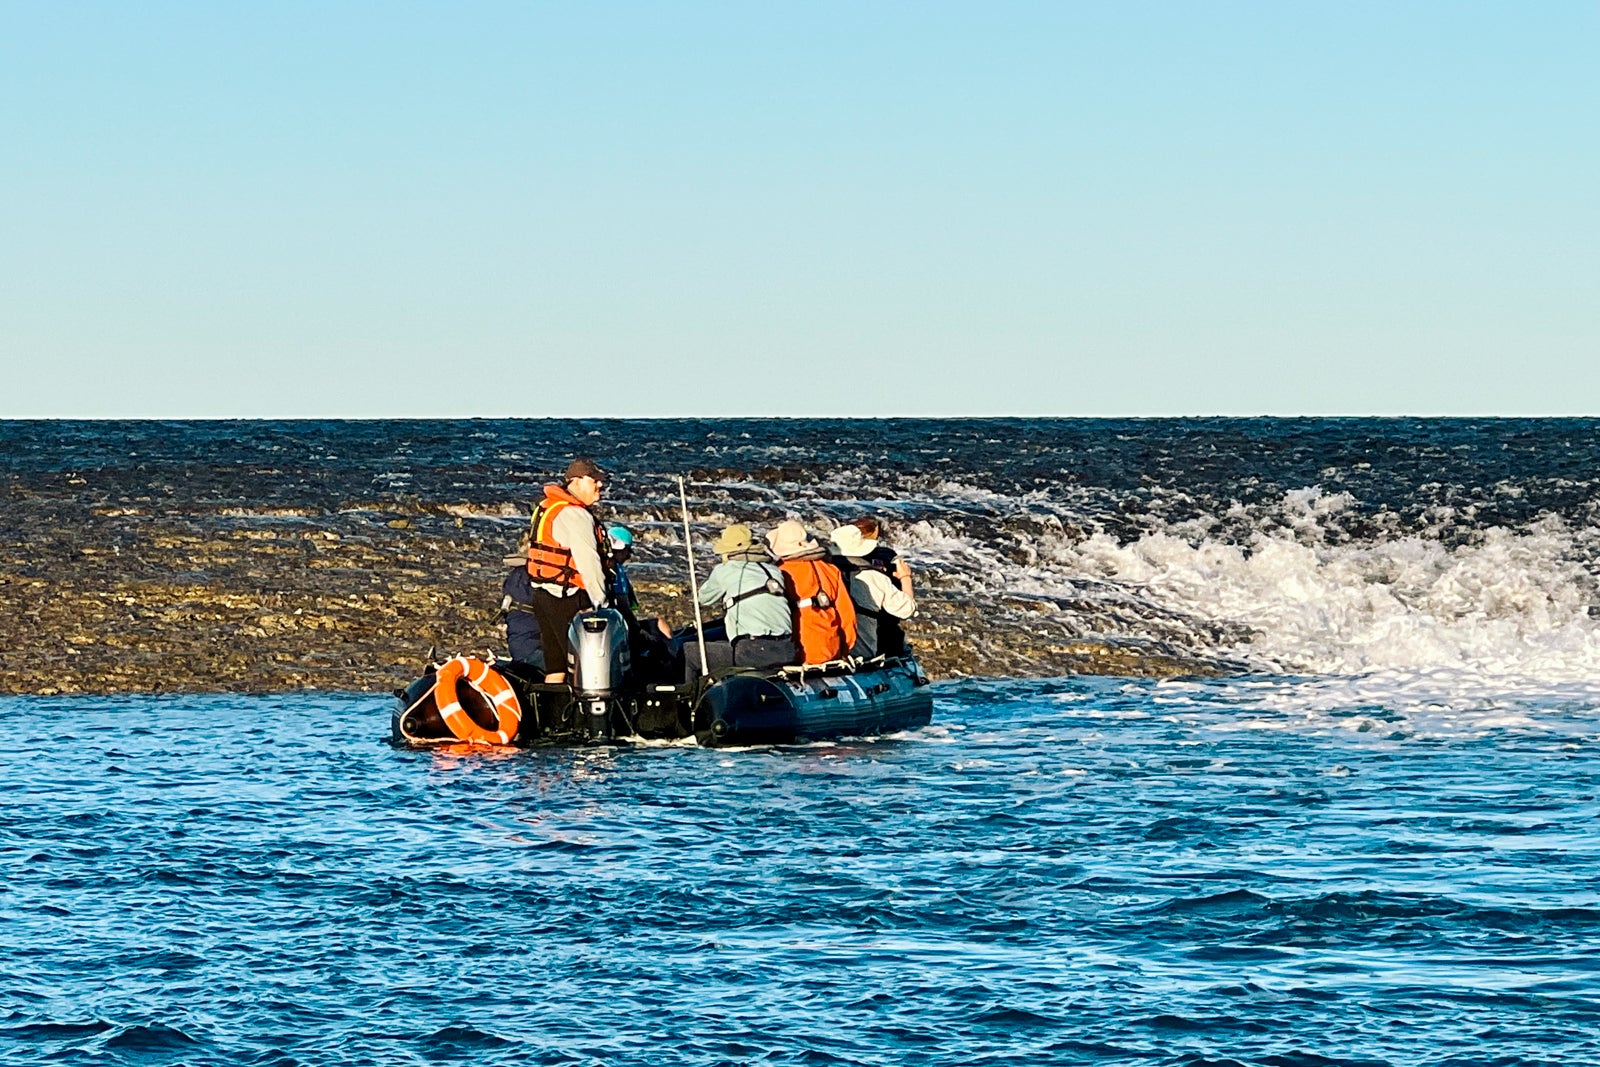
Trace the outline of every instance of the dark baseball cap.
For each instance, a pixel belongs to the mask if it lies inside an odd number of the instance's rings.
[[[570,482],[579,478],[588,477],[598,482],[605,482],[607,478],[606,472],[594,461],[586,457],[580,457],[574,459],[568,466],[565,473],[565,481]]]

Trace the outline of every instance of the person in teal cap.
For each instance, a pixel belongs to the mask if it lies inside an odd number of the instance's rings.
[[[625,605],[629,614],[636,614],[639,607],[638,599],[626,571],[626,564],[631,556],[633,536],[629,529],[622,525],[611,525],[607,531],[609,546],[609,595],[614,604],[620,607]]]
[[[670,633],[663,621],[657,618],[639,619],[637,613],[640,607],[636,592],[627,573],[626,565],[631,556],[634,538],[627,526],[613,525],[606,530],[608,553],[606,561],[607,591],[611,604],[623,615],[628,627],[635,668],[647,681],[675,681],[680,668],[667,642]]]

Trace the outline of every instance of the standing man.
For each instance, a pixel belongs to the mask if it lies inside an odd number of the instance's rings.
[[[579,457],[567,466],[564,485],[546,484],[545,495],[531,516],[527,568],[532,590],[532,606],[539,625],[547,683],[565,682],[569,648],[568,633],[573,617],[586,608],[607,606],[607,583],[601,560],[601,533],[589,508],[599,501],[607,475],[593,460]]]

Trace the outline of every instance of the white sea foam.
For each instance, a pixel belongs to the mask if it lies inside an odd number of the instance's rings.
[[[517,505],[508,502],[498,504],[479,506],[464,504],[446,504],[443,509],[445,513],[458,518],[499,522],[507,520],[526,521],[527,513]]]
[[[1590,614],[1598,584],[1586,561],[1593,557],[1593,535],[1550,516],[1519,531],[1489,526],[1453,544],[1422,534],[1353,542],[1331,537],[1329,523],[1357,504],[1349,494],[1303,489],[1288,493],[1270,523],[1242,543],[1210,535],[1221,518],[1162,526],[1126,542],[1105,531],[1077,537],[1050,514],[1004,543],[964,536],[945,523],[922,521],[896,530],[896,542],[914,559],[937,570],[950,586],[978,591],[1145,605],[1168,617],[1222,624],[1245,636],[1208,650],[1277,672],[1348,676],[1386,672],[1530,679],[1543,683],[1600,680],[1600,627]]]
[[[868,511],[891,519],[891,543],[915,564],[931,597],[970,597],[992,605],[998,627],[1047,616],[1073,634],[1154,640],[1276,674],[1380,678],[1389,690],[1450,692],[1453,705],[1466,695],[1600,680],[1600,624],[1589,612],[1599,600],[1600,532],[1553,516],[1512,528],[1480,524],[1474,504],[1440,504],[1408,516],[1368,505],[1349,492],[1309,486],[1286,492],[1274,502],[1224,503],[1196,514],[1195,501],[1183,492],[1154,488],[1138,494],[1053,482],[1042,489],[1011,495],[928,471],[887,491],[879,470],[871,463],[829,470],[821,483],[799,480],[774,486],[738,480],[714,483],[696,514],[703,524],[762,520],[760,499],[776,504],[771,521],[787,513],[822,533],[850,516]],[[1501,484],[1493,495],[1510,499],[1515,486]],[[1167,508],[1182,520],[1163,520]]]
[[[1057,557],[1065,569],[1136,587],[1141,595],[1165,607],[1209,619],[1242,623],[1258,631],[1253,640],[1225,651],[1280,669],[1323,674],[1352,674],[1379,670],[1448,668],[1569,680],[1600,677],[1600,634],[1588,613],[1594,582],[1585,569],[1570,558],[1570,542],[1556,529],[1520,534],[1490,528],[1480,543],[1453,548],[1417,538],[1355,546],[1314,546],[1276,536],[1261,536],[1251,548],[1207,542],[1196,545],[1166,534],[1151,534],[1125,546],[1102,534],[1060,549]]]

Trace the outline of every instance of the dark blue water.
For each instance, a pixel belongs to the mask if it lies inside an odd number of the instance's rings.
[[[299,506],[326,511],[386,499],[527,501],[577,453],[597,457],[612,471],[608,499],[626,510],[676,502],[672,475],[689,474],[692,486],[744,479],[823,507],[861,498],[926,515],[951,510],[948,481],[983,489],[1027,505],[1031,493],[1069,510],[1078,525],[1128,534],[1202,516],[1215,516],[1230,537],[1256,529],[1286,491],[1317,485],[1354,494],[1358,504],[1339,526],[1341,539],[1437,532],[1440,526],[1519,525],[1546,513],[1591,520],[1600,506],[1600,419],[1320,418],[1020,419],[725,419],[50,421],[0,420],[0,479],[46,497],[63,488],[79,505],[140,502],[199,514],[218,504]],[[969,499],[957,515],[984,512]]]
[[[933,728],[877,742],[729,752],[682,747],[513,753],[396,751],[381,742],[388,708],[370,696],[1,699],[0,1059],[10,1063],[271,1064],[468,1062],[590,1064],[1572,1064],[1600,1062],[1600,701],[1583,689],[1465,697],[1384,683],[1280,678],[1167,683],[1093,681],[940,684]]]

